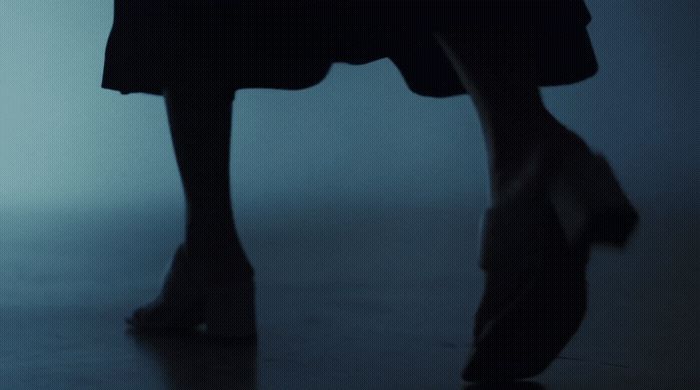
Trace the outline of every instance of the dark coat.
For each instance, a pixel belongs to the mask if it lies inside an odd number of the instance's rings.
[[[115,0],[114,23],[107,43],[102,87],[127,93],[138,92],[161,94],[165,86],[190,82],[205,82],[234,91],[241,88],[301,89],[315,85],[324,78],[333,62],[361,64],[388,57],[396,64],[411,90],[421,95],[440,97],[465,93],[452,67],[433,37],[431,32],[451,28],[468,29],[479,33],[470,35],[487,39],[494,29],[511,32],[529,49],[528,61],[533,61],[539,85],[558,85],[576,82],[591,76],[597,71],[597,64],[586,28],[591,16],[582,0],[195,0]]]

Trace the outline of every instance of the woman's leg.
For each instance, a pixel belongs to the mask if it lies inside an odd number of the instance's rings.
[[[499,31],[495,29],[487,32],[457,31],[435,33],[435,38],[442,46],[464,86],[473,99],[483,127],[489,158],[492,202],[497,205],[508,199],[530,197],[542,197],[544,190],[553,204],[568,243],[573,246],[596,244],[624,246],[637,223],[638,215],[621,188],[604,157],[591,151],[582,139],[564,126],[546,109],[539,92],[532,56],[527,52],[529,45],[536,44],[536,39],[524,39],[518,34],[528,34],[528,31]]]
[[[224,92],[208,91],[196,88],[173,88],[165,91],[166,106],[176,158],[184,190],[186,203],[186,244],[191,247],[206,250],[223,247],[231,249],[238,258],[230,260],[232,266],[248,267],[234,224],[230,188],[230,155],[232,95]],[[241,262],[235,265],[235,259]]]
[[[198,274],[202,274],[207,332],[211,336],[244,338],[255,336],[255,306],[253,276],[253,269],[247,259],[235,228],[230,189],[230,152],[232,104],[233,96],[231,92],[217,89],[215,81],[165,91],[165,98],[175,152],[185,192],[187,213],[185,246],[191,256],[190,261],[197,263]]]
[[[235,228],[230,195],[230,180],[229,175],[232,99],[231,94],[197,86],[169,88],[164,93],[167,112],[176,159],[184,189],[186,204],[186,225],[185,242],[178,249],[165,280],[161,294],[153,301],[136,310],[128,322],[138,328],[189,327],[205,321],[205,305],[208,311],[211,304],[205,297],[211,285],[218,286],[218,296],[225,292],[227,287],[243,280],[251,280],[253,271],[247,260]]]
[[[523,185],[538,185],[537,180],[525,183],[521,180],[525,175],[534,178],[544,178],[548,167],[539,165],[537,151],[543,151],[565,135],[566,130],[549,112],[542,101],[535,77],[534,70],[526,59],[525,47],[517,42],[512,33],[490,32],[490,39],[473,35],[478,33],[465,31],[435,32],[435,37],[447,55],[463,85],[472,98],[481,121],[488,153],[492,201],[495,206],[516,192],[523,192]],[[539,172],[523,172],[524,169],[539,170]]]
[[[585,312],[585,265],[588,254],[587,247],[573,249],[568,246],[558,218],[548,198],[548,185],[557,173],[558,158],[555,151],[568,132],[546,109],[541,99],[535,77],[524,50],[512,34],[491,31],[488,36],[471,36],[471,31],[436,33],[436,38],[443,48],[476,106],[484,132],[489,159],[492,205],[486,215],[482,231],[481,266],[486,273],[485,291],[475,317],[472,353],[461,375],[467,381],[500,380],[524,378],[538,374],[552,362],[578,328]]]

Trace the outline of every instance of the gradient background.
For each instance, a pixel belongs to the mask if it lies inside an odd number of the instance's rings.
[[[441,332],[466,345],[469,336],[459,326],[467,323],[480,295],[481,282],[475,256],[478,217],[486,205],[486,161],[478,120],[468,96],[438,99],[416,96],[408,90],[393,64],[386,59],[362,66],[335,64],[322,84],[302,91],[250,89],[239,91],[234,104],[232,182],[235,212],[243,241],[262,283],[405,285],[415,283],[461,285],[462,313]],[[23,307],[34,305],[94,305],[118,295],[126,306],[158,290],[156,281],[181,236],[184,206],[161,97],[138,94],[125,96],[100,88],[105,42],[111,26],[112,0],[0,0],[0,244],[5,255],[0,258],[0,305]],[[588,279],[592,287],[590,314],[573,344],[579,355],[623,364],[631,370],[630,378],[662,373],[683,383],[698,383],[697,375],[682,362],[698,362],[698,215],[700,211],[698,184],[698,4],[694,1],[653,2],[588,0],[593,19],[589,29],[601,68],[597,76],[576,85],[544,89],[545,101],[554,114],[607,156],[624,187],[641,212],[641,224],[627,252],[595,251]]]

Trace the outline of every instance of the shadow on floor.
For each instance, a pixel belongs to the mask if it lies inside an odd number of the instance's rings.
[[[143,334],[127,330],[127,335],[132,337],[137,346],[157,361],[162,368],[164,381],[168,383],[168,387],[174,389],[191,389],[195,388],[214,389],[231,389],[252,390],[257,389],[257,343],[253,342],[237,343],[224,343],[210,340],[198,333]]]

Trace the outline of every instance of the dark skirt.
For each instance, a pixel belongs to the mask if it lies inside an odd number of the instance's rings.
[[[433,37],[432,32],[453,29],[469,31],[469,36],[487,40],[497,32],[510,34],[527,49],[525,61],[535,70],[538,83],[543,86],[569,84],[588,78],[597,71],[597,63],[586,28],[591,16],[582,0],[197,0],[115,0],[114,23],[107,43],[102,87],[126,93],[138,92],[161,94],[164,88],[191,83],[210,83],[212,87],[232,91],[242,88],[302,89],[320,83],[334,62],[362,64],[385,58],[391,59],[397,66],[410,89],[420,95],[442,97],[466,93],[450,63]]]

